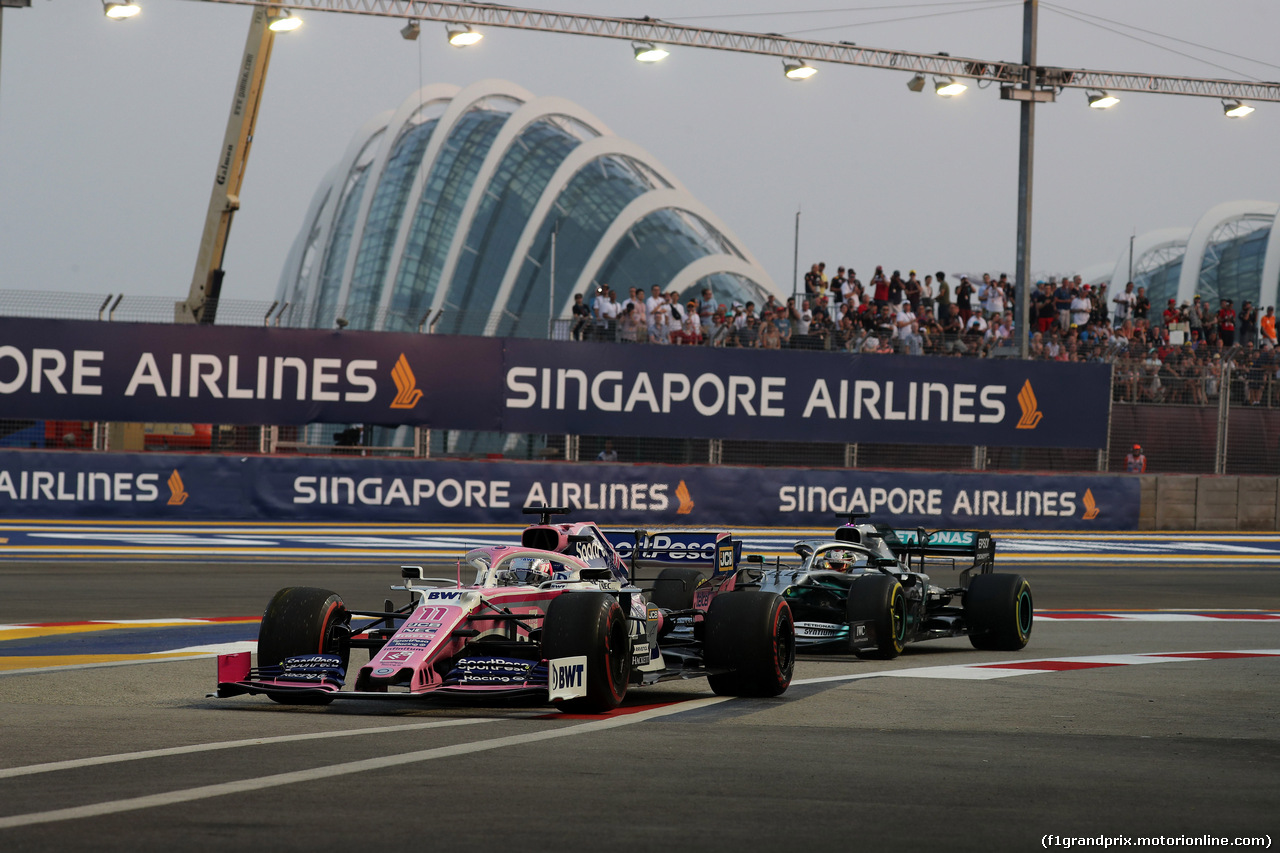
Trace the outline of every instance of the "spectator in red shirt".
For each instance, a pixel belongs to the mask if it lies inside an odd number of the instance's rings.
[[[888,305],[889,297],[889,283],[883,271],[883,267],[878,265],[870,281],[870,285],[873,293],[872,298],[877,310],[883,305]]]
[[[1231,299],[1221,299],[1220,308],[1217,314],[1217,327],[1219,336],[1224,346],[1229,347],[1234,346],[1236,316]]]

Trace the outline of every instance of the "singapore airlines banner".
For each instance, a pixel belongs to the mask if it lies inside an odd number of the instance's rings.
[[[1094,448],[1106,446],[1111,368],[1107,365],[722,349],[378,333],[0,318],[0,418],[259,424],[354,423],[513,432],[736,439]]]
[[[0,517],[53,519],[329,521],[337,523],[417,523],[516,524],[526,520],[521,508],[546,505],[567,507],[576,520],[596,520],[604,525],[761,527],[835,524],[836,513],[863,512],[901,527],[1102,530],[1137,529],[1141,482],[1130,475],[1047,475],[812,469],[440,460],[384,460],[344,458],[0,451]]]

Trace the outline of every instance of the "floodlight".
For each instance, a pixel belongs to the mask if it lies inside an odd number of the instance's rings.
[[[420,23],[415,20],[411,20],[399,31],[403,39],[412,41],[417,39],[420,33]]]
[[[632,44],[635,60],[642,62],[651,63],[660,61],[670,55],[668,50],[660,46],[645,42],[635,42]]]
[[[1254,108],[1238,100],[1231,99],[1223,101],[1224,114],[1228,117],[1237,118],[1246,116],[1254,111]]]
[[[274,32],[286,32],[295,30],[302,25],[302,20],[294,15],[287,9],[282,9],[277,13],[268,17],[268,29]]]
[[[926,78],[921,74],[917,74],[912,77],[908,83],[907,86],[910,91],[918,93],[922,91],[926,82]]]
[[[935,93],[944,97],[950,97],[960,94],[968,88],[966,84],[961,83],[952,78],[948,78],[945,80],[935,80]]]
[[[483,34],[473,31],[468,25],[461,28],[447,28],[448,41],[452,45],[458,47],[463,47],[473,45],[479,42],[483,38]]]
[[[141,7],[133,2],[126,2],[120,3],[113,2],[109,3],[104,3],[104,13],[106,17],[115,20],[120,20],[132,17],[140,13]]]
[[[1097,92],[1088,92],[1088,101],[1090,108],[1097,109],[1108,109],[1120,102],[1119,99],[1104,91]]]
[[[817,69],[808,65],[802,60],[796,60],[791,62],[784,61],[784,71],[786,78],[794,80],[803,80],[812,76],[817,73]]]

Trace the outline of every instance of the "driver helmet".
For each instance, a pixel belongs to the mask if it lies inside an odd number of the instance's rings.
[[[552,565],[549,560],[541,558],[518,558],[512,562],[509,573],[510,579],[519,584],[537,584],[552,579]]]
[[[550,561],[546,559],[533,559],[527,569],[527,580],[532,583],[539,583],[545,581],[550,580],[552,576],[552,565]]]
[[[846,550],[836,550],[828,553],[825,558],[825,565],[827,569],[843,573],[847,573],[852,566],[852,554]]]

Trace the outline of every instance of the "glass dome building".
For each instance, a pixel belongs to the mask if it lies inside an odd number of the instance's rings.
[[[439,333],[547,337],[556,320],[570,317],[574,293],[593,293],[597,285],[608,285],[624,297],[628,288],[657,285],[686,297],[710,286],[719,302],[756,300],[783,293],[722,221],[690,194],[677,178],[636,145],[612,134],[595,116],[561,97],[536,97],[512,83],[489,80],[463,88],[434,84],[412,94],[396,111],[376,117],[357,132],[342,159],[321,182],[286,261],[275,299],[284,304],[283,323],[296,327],[331,328],[340,317],[355,329],[413,331],[430,318]]]
[[[1135,236],[1131,250],[1126,244],[1109,276],[1098,276],[1095,281],[1108,280],[1121,286],[1128,279],[1132,254],[1133,281],[1146,289],[1157,316],[1170,299],[1188,303],[1197,295],[1216,309],[1219,299],[1232,299],[1237,307],[1246,299],[1261,307],[1276,305],[1280,282],[1280,229],[1275,227],[1280,205],[1270,202],[1241,200],[1216,205],[1204,214],[1193,227],[1163,229]]]

